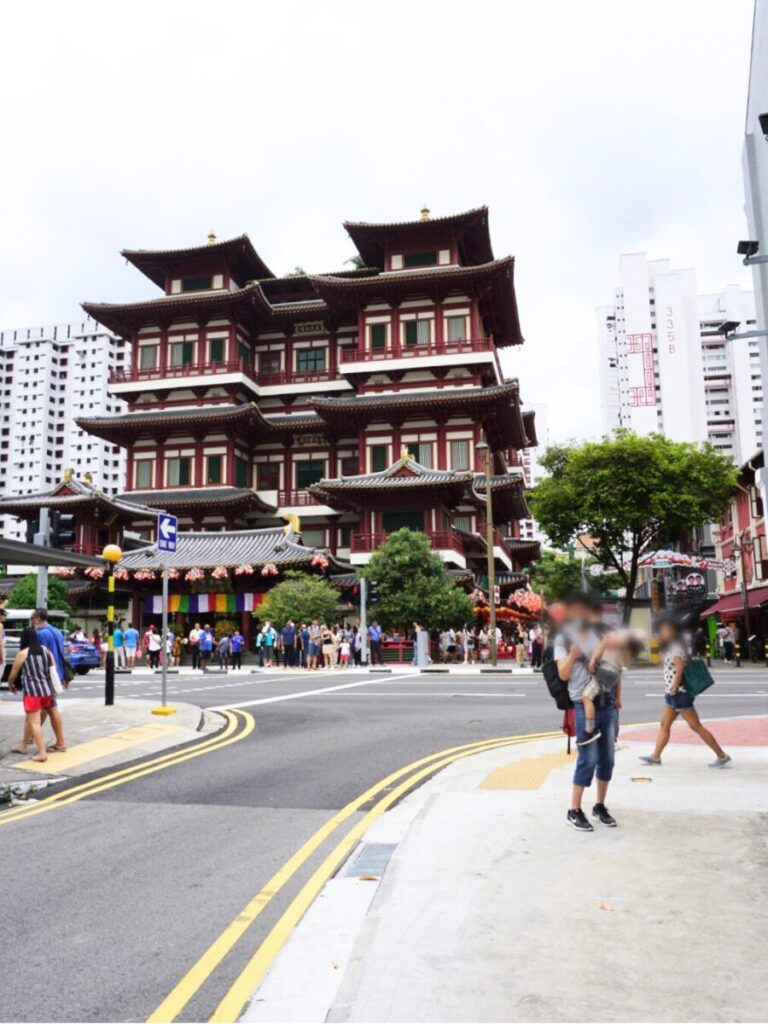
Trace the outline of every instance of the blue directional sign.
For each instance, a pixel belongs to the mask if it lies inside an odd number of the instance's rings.
[[[157,523],[157,539],[158,551],[175,552],[177,547],[177,517],[164,513],[159,513]]]

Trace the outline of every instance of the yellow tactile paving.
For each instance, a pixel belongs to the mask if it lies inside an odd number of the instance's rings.
[[[556,753],[546,753],[513,761],[506,765],[491,772],[483,781],[478,788],[487,789],[500,789],[531,790],[540,788],[550,772],[559,768],[575,759],[575,750],[570,755],[564,751]]]
[[[44,762],[37,762],[31,759],[16,763],[13,767],[31,771],[38,771],[42,773],[63,772],[91,761],[115,754],[147,742],[164,737],[181,730],[181,726],[152,723],[147,725],[131,728],[97,739],[72,746],[65,752],[49,752],[48,760]]]

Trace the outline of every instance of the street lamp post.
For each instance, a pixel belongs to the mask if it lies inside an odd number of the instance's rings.
[[[494,532],[492,501],[491,480],[490,448],[486,442],[480,441],[476,446],[477,450],[482,453],[483,459],[485,478],[486,527],[489,618],[491,663],[494,668],[497,664],[496,608],[495,597],[495,583]]]
[[[745,539],[749,531],[745,530],[739,537],[733,548],[733,554],[740,559],[741,573],[741,588],[743,607],[742,622],[743,636],[739,645],[739,656],[737,656],[737,665],[740,666],[741,660],[740,656],[745,649],[749,653],[749,621],[748,594],[746,574],[745,547]]]
[[[114,651],[114,572],[115,566],[122,557],[122,550],[117,544],[109,544],[103,548],[102,557],[106,562],[108,570],[108,592],[107,625],[108,632],[106,661],[105,668],[105,705],[110,706],[114,705],[115,670]]]

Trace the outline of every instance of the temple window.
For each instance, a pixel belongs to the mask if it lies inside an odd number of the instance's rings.
[[[385,444],[370,445],[370,466],[371,472],[380,472],[386,469],[387,463],[388,446]]]
[[[210,338],[208,341],[209,355],[209,363],[220,363],[224,362],[225,356],[225,348],[226,338]]]
[[[431,442],[408,442],[407,448],[412,459],[426,468],[432,468],[432,449],[433,447]]]
[[[349,547],[351,543],[351,526],[343,526],[339,528],[339,546],[344,547]]]
[[[359,470],[359,463],[357,455],[341,459],[341,476],[352,476],[358,474]]]
[[[426,319],[421,320],[409,320],[404,323],[405,333],[405,343],[407,346],[428,345],[430,340],[430,321]]]
[[[310,547],[315,547],[324,548],[326,545],[326,532],[324,528],[302,528],[302,540],[305,546]]]
[[[194,342],[173,342],[170,346],[170,367],[180,367],[187,366],[192,363],[194,356]]]
[[[154,461],[151,459],[140,459],[135,461],[134,479],[136,489],[147,488],[152,487],[152,478]]]
[[[308,460],[296,462],[296,486],[298,490],[304,490],[312,484],[316,483],[323,478],[324,470],[324,461],[320,460]]]
[[[191,479],[191,459],[188,457],[176,457],[167,459],[166,470],[167,486],[189,486]]]
[[[249,346],[243,342],[238,342],[238,354],[240,359],[246,363],[250,362],[251,352]]]
[[[429,266],[436,266],[438,263],[438,251],[426,251],[424,252],[417,252],[407,253],[403,255],[403,266],[406,268],[413,268]]]
[[[209,455],[207,458],[207,484],[220,484],[222,481],[223,466],[222,464],[223,460],[221,455]]]
[[[152,370],[156,368],[157,364],[158,345],[144,345],[139,348],[139,368],[142,370]]]
[[[424,532],[424,512],[420,509],[412,509],[404,511],[384,511],[382,514],[382,524],[384,532],[391,533],[400,529],[406,527],[412,530]]]
[[[279,463],[259,463],[257,466],[257,490],[277,490],[279,486]]]
[[[370,336],[370,349],[375,350],[385,349],[387,342],[387,324],[383,323],[369,324]]]
[[[466,323],[466,316],[449,316],[446,318],[447,334],[447,341],[452,342],[466,340],[467,336]]]
[[[280,372],[280,354],[276,352],[265,352],[259,354],[259,372],[265,374],[276,374]]]
[[[464,471],[469,470],[469,442],[465,440],[455,440],[450,442],[451,464],[451,469],[459,471]]]
[[[192,292],[210,290],[213,286],[213,279],[212,275],[196,275],[183,278],[181,282],[181,288],[182,292]]]
[[[325,348],[306,348],[297,351],[297,370],[301,373],[315,373],[325,370],[325,358],[326,352]]]
[[[472,532],[471,527],[471,520],[470,516],[454,516],[453,523],[454,529],[468,533]]]
[[[249,486],[249,466],[247,461],[240,456],[235,456],[235,486],[244,488]]]

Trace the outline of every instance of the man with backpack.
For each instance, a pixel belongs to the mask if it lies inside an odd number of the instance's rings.
[[[590,832],[594,830],[581,807],[584,791],[597,776],[597,799],[592,812],[593,818],[606,827],[616,827],[616,822],[606,808],[605,801],[613,770],[620,700],[611,692],[602,692],[595,700],[595,722],[586,722],[582,695],[592,679],[589,666],[606,632],[604,625],[599,620],[599,611],[589,594],[576,594],[565,602],[566,621],[555,637],[551,659],[545,666],[545,679],[560,708],[563,689],[567,685],[567,694],[575,709],[576,731],[579,736],[594,732],[594,741],[579,746],[573,781],[571,807],[567,815],[567,823],[579,831]],[[554,666],[560,684],[555,695],[551,681]]]

